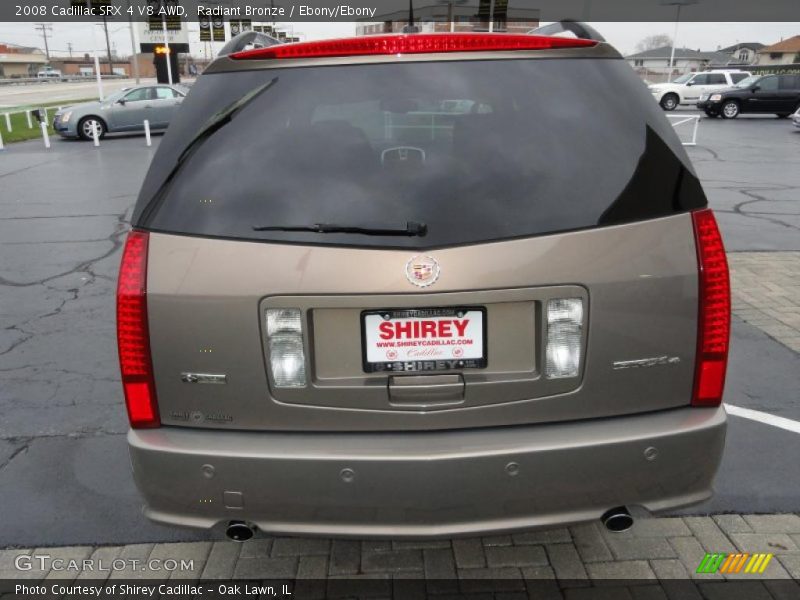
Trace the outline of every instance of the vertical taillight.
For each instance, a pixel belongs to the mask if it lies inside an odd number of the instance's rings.
[[[149,235],[145,232],[130,231],[123,252],[119,275],[117,291],[117,334],[121,376],[130,424],[134,428],[151,428],[160,426],[151,359],[147,315],[146,285]]]
[[[698,260],[699,284],[698,340],[692,406],[718,406],[722,401],[728,356],[730,329],[730,287],[728,267],[723,241],[714,216],[710,208],[692,212]]]

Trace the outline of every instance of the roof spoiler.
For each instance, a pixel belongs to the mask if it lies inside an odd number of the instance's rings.
[[[560,33],[569,32],[573,34],[580,39],[585,39],[594,40],[600,42],[606,42],[605,38],[597,32],[594,28],[583,22],[567,20],[557,22],[533,29],[527,32],[528,34],[552,36]]]
[[[263,48],[284,43],[277,39],[264,33],[253,31],[245,31],[236,36],[223,46],[217,55],[219,57],[224,56],[245,50]]]

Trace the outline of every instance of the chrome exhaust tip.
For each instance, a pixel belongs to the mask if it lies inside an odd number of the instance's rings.
[[[231,540],[237,542],[244,542],[252,538],[254,534],[254,530],[253,527],[244,522],[238,521],[231,521],[228,525],[226,531],[226,536]]]
[[[610,532],[622,532],[631,528],[634,522],[634,520],[627,508],[623,506],[619,506],[609,510],[601,516],[601,522]]]

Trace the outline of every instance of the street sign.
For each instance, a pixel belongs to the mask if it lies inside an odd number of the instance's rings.
[[[180,0],[147,0],[147,5],[149,12],[148,22],[149,22],[151,29],[163,29],[162,18],[166,20],[167,28],[168,31],[178,31],[182,29],[181,18],[177,9],[180,5]]]
[[[252,30],[252,20],[229,20],[231,35],[233,37],[243,32]]]
[[[165,36],[161,19],[157,22],[153,21],[136,22],[137,30],[141,44],[141,50],[144,52],[152,51],[153,45],[163,45],[165,41]],[[166,38],[170,45],[177,44],[184,44],[188,46],[189,42],[189,38],[187,29],[182,27],[178,29],[169,29],[169,23]],[[144,49],[146,45],[148,49]]]

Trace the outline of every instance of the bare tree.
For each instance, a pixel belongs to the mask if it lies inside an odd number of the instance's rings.
[[[671,37],[665,34],[654,34],[646,37],[639,41],[636,46],[636,51],[640,52],[672,45],[672,41]]]

